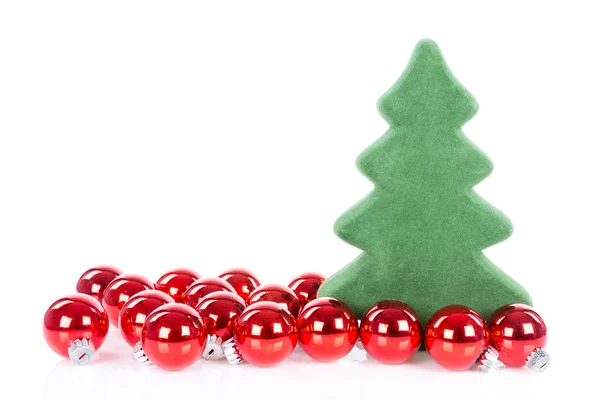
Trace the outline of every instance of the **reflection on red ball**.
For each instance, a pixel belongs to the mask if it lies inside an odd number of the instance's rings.
[[[263,367],[274,366],[284,361],[292,352],[297,343],[298,335],[295,318],[283,307],[273,302],[260,302],[247,307],[239,317],[234,330],[234,340],[243,358],[251,364]]]
[[[233,329],[238,318],[242,313],[246,307],[243,299],[235,293],[222,291],[217,291],[207,295],[201,300],[196,309],[205,324],[208,335],[215,335],[219,337],[222,343],[232,337],[233,333]]]
[[[302,308],[309,302],[316,299],[318,290],[325,279],[323,275],[316,273],[305,273],[296,277],[289,283],[288,287],[294,291],[300,302]]]
[[[134,274],[122,274],[113,280],[107,287],[104,293],[102,302],[110,321],[113,325],[118,327],[118,320],[120,311],[129,298],[138,293],[144,290],[149,290],[154,288],[154,284],[148,279],[142,276]]]
[[[119,314],[119,328],[124,339],[132,346],[140,341],[142,329],[147,316],[156,309],[161,306],[175,301],[169,295],[157,290],[144,290],[131,297],[124,305]]]
[[[451,370],[464,370],[472,368],[488,343],[489,335],[487,327],[483,319],[473,309],[460,305],[451,305],[443,308],[434,313],[426,324],[425,333],[425,346],[431,357],[440,365]]]
[[[184,304],[172,303],[161,306],[153,311],[147,318],[142,331],[141,340],[142,348],[145,354],[152,363],[164,369],[171,370],[179,370],[190,366],[202,356],[206,342],[206,329],[196,310]]]
[[[70,344],[76,339],[90,339],[96,351],[102,346],[108,331],[109,326],[107,314],[101,304],[94,297],[87,295],[78,293],[63,297],[57,300],[49,307],[44,316],[43,327],[43,332],[44,338],[51,349],[63,357],[69,358],[68,349]]]
[[[238,268],[240,269],[231,269],[226,271],[218,276],[228,282],[234,289],[236,293],[246,301],[251,292],[255,290],[260,284],[258,278],[251,272],[245,269]]]
[[[186,291],[183,296],[183,303],[195,308],[196,308],[200,301],[207,295],[214,292],[221,291],[235,293],[235,290],[225,279],[208,277],[209,278],[202,278],[195,281]]]
[[[512,304],[502,307],[494,312],[490,318],[488,325],[491,344],[499,351],[499,360],[508,366],[521,367],[525,365],[527,357],[537,348],[545,348],[547,341],[547,332],[545,324],[540,315],[527,305],[519,304]]]
[[[254,290],[247,299],[247,303],[249,306],[258,302],[267,301],[273,302],[281,305],[287,309],[294,317],[297,317],[300,311],[300,303],[294,292],[289,288],[285,286],[277,284],[263,284]]]
[[[156,289],[161,291],[169,295],[178,303],[183,303],[183,296],[186,291],[200,276],[197,272],[186,268],[177,268],[179,269],[174,269],[162,275],[157,281],[155,285]]]
[[[88,270],[82,274],[77,283],[76,288],[77,292],[89,295],[96,298],[97,300],[101,302],[105,290],[109,283],[122,273],[118,268],[110,266],[98,266]]]
[[[312,301],[306,305],[297,321],[300,345],[309,356],[317,360],[327,362],[335,361],[347,355],[353,347],[358,337],[358,323],[350,308],[340,301],[333,298],[324,297]]]
[[[420,346],[422,338],[421,325],[414,310],[404,302],[393,300],[385,300],[377,303],[367,310],[361,321],[360,330],[360,338],[367,353],[382,363],[395,364],[404,362],[417,352]]]

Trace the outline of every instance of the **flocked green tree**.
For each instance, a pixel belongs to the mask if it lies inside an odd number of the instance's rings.
[[[482,253],[484,249],[508,238],[513,230],[510,220],[478,195],[472,187],[492,173],[492,162],[462,133],[461,128],[477,111],[477,102],[454,77],[448,68],[436,44],[430,40],[422,40],[417,46],[403,75],[379,100],[378,109],[391,128],[357,158],[357,168],[374,183],[374,190],[336,221],[335,232],[340,238],[364,251],[360,256],[325,282],[319,292],[319,296],[333,296],[345,302],[360,316],[375,302],[386,299],[399,299],[411,305],[424,323],[438,309],[449,304],[463,304],[476,310],[486,318],[498,307],[513,302],[532,304],[529,295],[522,287],[498,268]]]

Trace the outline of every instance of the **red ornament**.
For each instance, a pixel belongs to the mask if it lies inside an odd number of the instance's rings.
[[[473,310],[467,307],[459,305],[449,305],[435,312],[426,324],[425,333],[425,346],[431,357],[440,365],[451,370],[464,370],[472,368],[488,343],[489,335],[487,327],[483,319]]]
[[[144,290],[154,289],[154,284],[149,280],[142,276],[134,274],[122,274],[113,280],[107,287],[104,292],[102,303],[108,315],[110,321],[113,325],[118,327],[119,312],[130,297]]]
[[[242,313],[246,307],[243,299],[235,293],[223,291],[218,291],[206,295],[200,302],[196,308],[206,327],[208,336],[206,348],[203,355],[207,359],[217,359],[223,357],[223,353],[222,344],[233,336],[233,329],[238,318]]]
[[[226,353],[230,363],[236,363],[240,361],[240,357],[252,364],[262,367],[274,366],[284,361],[292,352],[298,341],[298,333],[294,317],[283,306],[270,302],[259,302],[246,308],[237,321],[234,331],[233,343],[227,342],[234,345],[233,349],[236,357]]]
[[[338,360],[348,354],[352,349],[358,337],[359,332],[358,323],[350,308],[342,302],[333,298],[324,297],[312,301],[306,305],[297,322],[300,346],[311,357],[319,361],[330,362]]]
[[[164,369],[171,370],[179,370],[190,366],[201,357],[206,343],[206,329],[196,310],[184,304],[172,303],[161,306],[153,311],[147,318],[142,331],[141,340],[141,347],[146,357],[154,364]]]
[[[361,321],[360,330],[360,336],[363,346],[367,353],[382,363],[395,364],[404,362],[417,352],[420,346],[422,338],[422,327],[413,309],[403,302],[394,300],[385,300],[377,303],[367,310]]]
[[[96,350],[100,348],[104,341],[109,328],[108,317],[102,305],[94,298],[88,295],[78,293],[60,298],[49,307],[44,316],[43,329],[44,338],[51,349],[62,356],[70,359],[76,364],[83,365],[88,363],[92,358]]]
[[[169,295],[178,303],[183,303],[183,296],[186,291],[194,282],[200,278],[200,275],[196,272],[192,270],[184,268],[178,268],[170,271],[161,276],[157,281],[155,285],[156,289],[161,291]]]
[[[125,303],[120,312],[119,317],[119,328],[124,339],[133,347],[140,341],[142,329],[147,316],[160,306],[175,302],[170,296],[158,290],[144,290],[134,295]]]
[[[187,289],[182,298],[183,303],[195,308],[203,298],[204,296],[217,291],[236,293],[234,288],[226,281],[224,279],[208,277],[209,278],[202,278],[197,280]]]
[[[230,269],[218,276],[231,284],[237,294],[245,300],[243,301],[247,301],[249,295],[253,291],[260,285],[259,281],[255,275],[251,272],[245,269]]]
[[[274,302],[283,306],[296,318],[300,311],[300,303],[294,292],[290,288],[277,284],[262,284],[251,293],[246,302],[249,305],[264,301],[269,301]]]
[[[547,330],[544,322],[540,315],[527,305],[519,304],[511,304],[500,308],[494,312],[490,318],[488,325],[490,333],[490,343],[499,353],[498,359],[508,366],[521,367],[527,365],[534,370],[543,371],[549,364],[549,357],[543,350],[547,342]],[[529,356],[531,363],[527,363]],[[535,351],[539,349],[543,351]]]
[[[288,285],[289,288],[294,291],[300,302],[302,308],[309,302],[316,299],[318,289],[325,280],[323,275],[316,273],[306,273],[298,276],[291,281]]]
[[[88,270],[82,274],[77,283],[76,288],[77,292],[89,295],[101,302],[104,291],[110,282],[123,273],[118,269],[111,266],[98,266]]]

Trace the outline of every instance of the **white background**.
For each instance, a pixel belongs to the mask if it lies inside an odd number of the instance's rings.
[[[1,1],[0,6],[0,263],[2,273],[0,328],[0,398],[82,399],[217,398],[402,398],[406,395],[465,399],[487,397],[529,398],[581,392],[589,384],[599,327],[597,317],[598,223],[598,155],[600,74],[598,13],[591,2],[454,2],[306,1],[296,2],[163,2]],[[494,160],[496,171],[477,187],[478,192],[513,219],[515,235],[485,253],[531,292],[536,308],[547,321],[553,365],[544,375],[510,369],[492,375],[446,372],[422,353],[403,366],[383,366],[371,360],[353,367],[347,362],[324,364],[310,361],[300,350],[280,366],[269,369],[203,362],[176,374],[137,366],[114,328],[93,366],[76,368],[47,349],[41,334],[42,317],[50,302],[72,291],[82,271],[97,264],[109,264],[155,279],[168,269],[181,266],[197,269],[203,276],[214,276],[229,267],[246,267],[256,272],[263,282],[287,283],[294,275],[310,269],[331,275],[359,253],[332,234],[334,219],[371,190],[371,184],[354,168],[355,157],[387,129],[375,108],[376,100],[401,74],[416,42],[425,36],[437,40],[453,72],[479,101],[480,111],[463,131]]]

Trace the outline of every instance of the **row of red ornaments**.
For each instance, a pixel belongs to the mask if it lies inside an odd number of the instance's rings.
[[[201,278],[191,270],[171,271],[160,278],[155,285],[140,276],[124,275],[112,267],[97,267],[84,273],[77,284],[78,291],[100,298],[112,323],[118,326],[123,336],[134,349],[134,356],[141,362],[151,361],[162,368],[174,370],[189,366],[202,356],[213,359],[225,356],[233,365],[244,360],[259,366],[271,366],[280,363],[290,355],[298,341],[308,355],[320,361],[334,361],[345,356],[358,341],[371,356],[385,363],[393,364],[405,361],[417,351],[422,342],[422,329],[414,311],[407,305],[398,301],[381,301],[366,312],[360,325],[348,307],[338,300],[329,298],[312,301],[324,277],[317,274],[305,274],[292,281],[288,288],[278,285],[260,285],[255,276],[246,270],[231,270],[216,278]],[[502,365],[521,366],[526,364],[536,370],[543,370],[548,364],[548,356],[543,350],[546,340],[545,325],[537,313],[526,306],[514,305],[499,309],[491,319],[491,334],[482,318],[467,307],[450,306],[438,311],[428,322],[425,332],[425,345],[434,360],[445,367],[454,370],[468,369],[477,363],[482,370],[496,369]],[[76,295],[60,299],[50,307],[44,320],[44,332],[48,343],[54,350],[80,364],[87,363],[102,343],[108,329],[107,317],[99,304],[86,296]],[[174,299],[185,304],[172,304]]]

